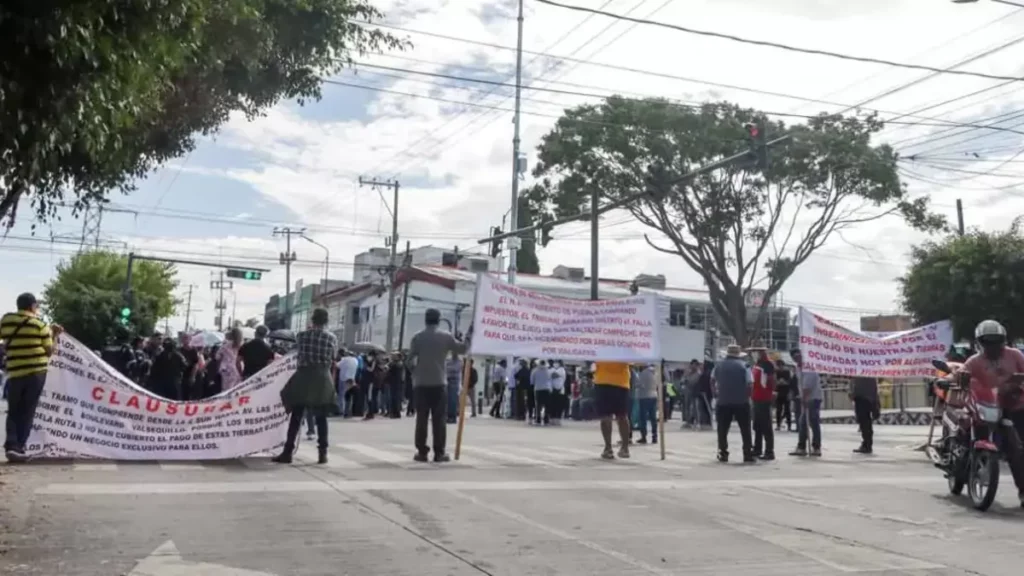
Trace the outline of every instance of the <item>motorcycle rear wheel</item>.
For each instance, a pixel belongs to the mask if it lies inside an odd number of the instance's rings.
[[[993,503],[998,489],[1000,470],[1000,460],[998,454],[985,451],[976,451],[971,456],[968,475],[968,491],[971,502],[975,509],[985,512]]]

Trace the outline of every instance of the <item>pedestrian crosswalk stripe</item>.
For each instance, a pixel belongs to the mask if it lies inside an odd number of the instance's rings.
[[[495,446],[501,450],[493,450],[482,448],[475,446],[463,446],[462,450],[478,454],[484,457],[518,464],[525,464],[543,467],[566,469],[572,467],[560,463],[547,461],[511,453],[510,451],[511,447],[505,446]]]
[[[108,472],[117,470],[117,463],[96,463],[85,461],[87,462],[75,462],[73,465],[73,470],[81,472]]]
[[[452,459],[450,463],[456,467],[462,467],[478,469],[485,469],[502,468],[501,464],[494,463],[468,456],[463,451],[459,456],[458,460],[454,460],[454,452],[450,455]],[[409,444],[390,444],[393,448],[409,450]],[[414,468],[425,466],[421,463],[419,466],[411,466]],[[410,461],[412,457],[410,454]]]
[[[645,455],[643,455],[636,450],[632,450],[630,459],[617,459],[610,462],[615,462],[614,466],[622,468],[627,467],[639,467],[643,466],[669,470],[688,470],[693,467],[681,463],[670,461],[652,460]],[[590,457],[596,460],[600,457],[598,452],[566,447],[553,447],[552,449]]]
[[[410,456],[405,456],[392,452],[380,449],[364,444],[350,444],[338,444],[335,446],[357,453],[375,460],[405,468],[412,467],[415,463]]]
[[[333,469],[363,469],[367,467],[366,465],[344,457],[338,454],[334,451],[328,451],[328,461],[325,467]],[[319,454],[317,448],[311,444],[300,444],[297,449],[293,458],[305,462],[317,462]]]
[[[171,462],[164,462],[162,461],[158,463],[160,468],[165,471],[187,471],[204,470],[205,468],[201,463],[191,462],[181,462],[177,461]]]

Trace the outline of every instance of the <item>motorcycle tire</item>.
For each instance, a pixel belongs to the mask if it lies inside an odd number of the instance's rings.
[[[985,511],[993,504],[998,489],[1000,470],[1000,459],[998,454],[985,451],[977,451],[972,454],[969,466],[968,479],[968,491],[971,502],[974,508],[979,511]],[[988,485],[981,487],[979,474],[985,474],[988,479]]]
[[[951,472],[947,473],[948,488],[951,495],[956,496],[961,495],[966,484],[963,473],[958,471],[959,472]]]

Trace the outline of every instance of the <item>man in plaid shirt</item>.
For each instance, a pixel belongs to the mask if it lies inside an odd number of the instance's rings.
[[[325,309],[318,308],[313,311],[311,327],[297,335],[297,369],[281,392],[282,403],[290,416],[286,442],[282,453],[273,459],[277,463],[290,463],[296,444],[296,438],[302,423],[303,413],[312,414],[317,430],[320,465],[327,463],[328,433],[327,413],[336,403],[336,391],[334,385],[332,371],[337,351],[337,340],[334,334],[326,330],[329,315]]]

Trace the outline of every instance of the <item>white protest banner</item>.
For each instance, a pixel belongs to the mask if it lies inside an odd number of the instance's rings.
[[[275,449],[283,446],[288,420],[280,399],[281,390],[295,370],[294,354],[279,360],[237,386],[216,396],[199,401],[177,402],[154,395],[131,382],[78,341],[65,334],[60,337],[50,363],[46,382],[37,410],[26,453],[34,457],[78,457],[120,460],[199,460],[230,459]]]
[[[933,377],[935,370],[930,361],[945,356],[953,340],[951,322],[944,321],[909,330],[880,337],[850,330],[800,307],[799,316],[800,349],[806,369],[824,374],[881,378],[900,378]]]
[[[582,300],[553,297],[502,282],[488,275],[480,275],[477,283],[471,351],[473,355],[522,357],[595,361],[648,362],[661,360],[656,295],[648,294],[609,300]]]

